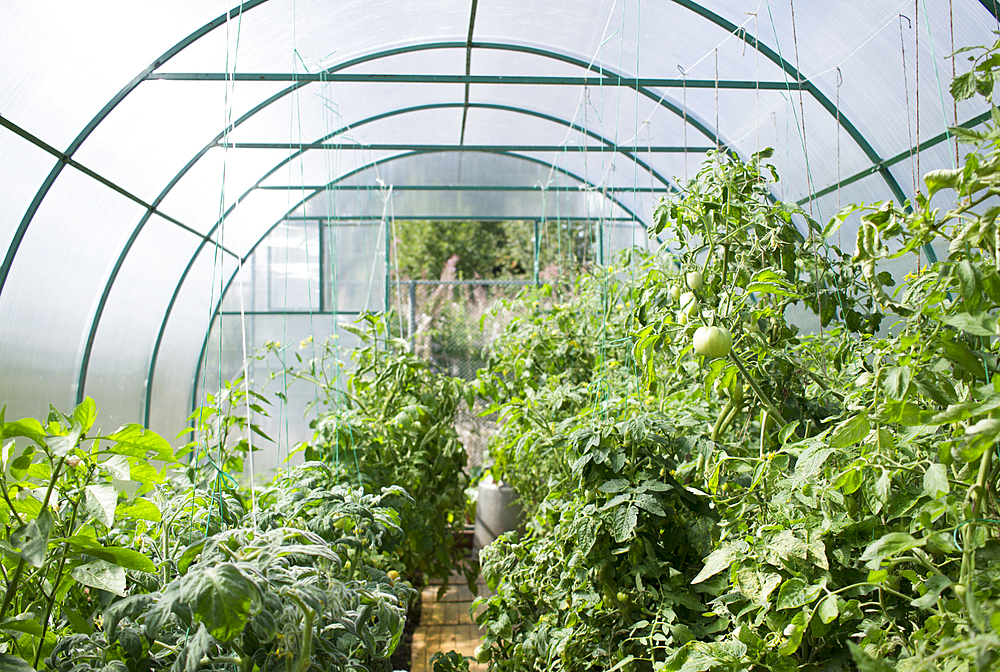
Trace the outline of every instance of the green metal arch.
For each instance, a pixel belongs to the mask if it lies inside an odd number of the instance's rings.
[[[127,255],[153,212],[147,211],[124,246],[107,281],[95,311],[85,346],[78,376],[77,393],[77,403],[83,400],[91,355],[103,312],[114,283]],[[336,130],[320,139],[303,147],[279,163],[256,182],[256,186],[316,144],[321,143],[352,128],[357,128],[376,121],[401,114],[428,109],[461,108],[463,102],[433,104],[400,109],[373,116]],[[573,128],[609,146],[614,143],[595,132],[580,128],[571,122],[536,111],[498,104],[470,104],[470,107],[502,110],[532,116]],[[217,135],[213,141],[201,149],[169,183],[152,204],[155,208],[177,183],[194,165],[201,158],[224,137],[224,132]],[[643,161],[629,152],[621,152],[667,187],[677,189],[672,181],[664,177]],[[242,124],[258,112],[288,93],[290,88],[270,97],[233,123],[232,128]],[[207,241],[203,241],[192,257],[196,258]],[[215,232],[217,225],[207,233],[208,238]],[[179,285],[183,284],[187,271],[180,278]],[[153,354],[158,352],[159,338]]]
[[[29,225],[38,209],[67,162],[90,135],[124,99],[129,94],[154,71],[193,43],[219,26],[224,25],[226,21],[262,4],[268,0],[247,0],[235,8],[221,15],[190,34],[165,52],[118,92],[85,127],[70,144],[59,161],[48,175],[26,211],[13,237],[3,261],[0,265],[0,295],[3,292],[10,268]]]
[[[194,42],[221,25],[228,19],[263,3],[267,0],[249,0],[207,24],[176,44],[150,65],[114,97],[74,141],[65,154],[70,157],[90,134],[123,99],[150,74],[168,60]],[[390,55],[440,48],[473,49],[477,48],[519,51],[554,59],[604,74],[612,71],[554,51],[519,45],[495,43],[478,43],[470,40],[465,42],[422,44],[362,56],[330,68],[329,73]],[[809,92],[833,115],[836,111],[831,102],[793,67],[771,49],[734,24],[696,3],[689,0],[671,0],[677,4],[732,32],[804,84]],[[53,170],[37,193],[16,232],[0,270],[0,292],[2,292],[11,264],[28,225],[65,163],[61,161]],[[695,128],[730,151],[728,146],[696,116],[680,109],[675,104],[645,88],[634,86],[635,90],[682,117]],[[125,256],[151,212],[147,212],[120,256],[100,302],[100,308],[93,323],[86,351],[87,365],[97,326],[111,287]],[[841,124],[875,164],[879,164],[881,159],[852,123],[841,114]],[[304,84],[297,83],[272,97],[240,119],[242,121]],[[904,197],[890,172],[883,167],[880,172],[895,196],[902,202]],[[209,147],[199,154],[175,178],[157,200],[157,204],[187,170]],[[83,386],[78,384],[78,396],[82,394]],[[186,272],[179,282],[183,283]]]
[[[427,154],[426,152],[410,152],[382,161],[374,161],[365,166],[357,168],[336,179],[298,202],[281,218],[268,228],[241,259],[241,263],[246,263],[259,246],[290,213],[303,206],[307,202],[347,179],[382,164],[401,159]],[[197,362],[193,383],[191,399],[192,403],[192,411],[196,408],[198,397],[197,389],[199,377],[203,366],[212,329],[220,313],[223,301],[238,273],[238,270],[227,281],[212,312]],[[645,231],[646,225],[630,209],[613,197],[604,196],[633,218]],[[508,155],[521,160],[547,166],[552,165],[535,158],[514,154]],[[568,171],[555,169],[571,178],[589,186],[593,186]],[[150,401],[152,390],[151,384],[153,368],[147,380],[148,384],[146,398]],[[149,411],[147,406],[147,425]]]
[[[114,266],[98,304],[85,345],[77,387],[78,402],[82,401],[85,391],[86,378],[97,330],[112,287],[124,260],[145,224],[153,213],[147,211],[125,245]],[[310,82],[297,82],[273,95],[243,115],[227,129],[218,135],[189,161],[169,183],[153,203],[154,207],[158,206],[170,191],[198,160],[222,139],[227,131],[244,123],[262,110]],[[434,49],[451,48],[466,48],[468,44],[456,42],[413,45],[377,52],[349,60],[329,68],[326,72],[336,72],[353,66],[396,55]],[[659,105],[663,106],[680,116],[711,140],[718,143],[728,151],[728,146],[694,115],[685,112],[665,99],[647,91],[644,95],[657,101]],[[487,48],[504,50],[525,51],[541,56],[573,64],[594,71],[593,67],[577,59],[541,49],[491,43]],[[661,176],[639,159],[627,152],[621,152],[627,155],[645,170],[652,172],[661,183],[672,187],[671,181]],[[550,116],[526,110],[521,111],[562,124],[567,122]],[[192,42],[211,30],[206,27],[188,37]],[[4,267],[0,272],[0,293],[8,270]],[[590,131],[585,131],[588,135],[610,145],[609,141]],[[154,358],[159,349],[159,338],[154,349]],[[167,60],[162,58],[155,63],[157,67]],[[178,283],[182,283],[187,275],[185,271]],[[143,74],[143,78],[152,72],[153,67]],[[254,6],[267,0],[259,0]],[[214,228],[206,235],[211,236]],[[272,171],[260,179],[265,179]],[[203,245],[195,253],[196,257]],[[252,8],[248,5],[244,10]],[[603,74],[604,70],[597,69]],[[25,221],[24,228],[28,227]]]

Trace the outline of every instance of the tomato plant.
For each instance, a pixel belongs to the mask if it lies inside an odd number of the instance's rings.
[[[528,490],[533,517],[524,536],[508,534],[483,553],[484,574],[495,595],[480,601],[494,668],[503,670],[602,669],[671,670],[816,669],[993,670],[1000,660],[1000,556],[996,445],[1000,434],[1000,251],[996,236],[1000,205],[1000,114],[990,98],[1000,63],[1000,44],[972,51],[972,68],[952,85],[956,99],[985,95],[993,117],[982,129],[951,129],[971,149],[960,168],[931,172],[911,208],[885,203],[849,206],[821,226],[796,205],[772,200],[767,150],[746,161],[711,155],[685,190],[657,207],[655,232],[671,239],[657,254],[627,254],[614,278],[597,273],[560,304],[579,306],[575,323],[563,316],[558,329],[596,357],[561,375],[504,377],[503,369],[489,371],[499,390],[503,468]],[[831,243],[834,233],[847,223],[857,226],[856,250],[849,254]],[[558,305],[533,317],[533,331],[543,333],[559,313]],[[894,259],[910,259],[915,271],[900,280],[885,268]],[[504,333],[498,352],[523,348],[521,334]],[[932,264],[916,255],[931,243],[948,254]],[[789,319],[811,313],[815,326],[809,334]],[[950,193],[955,204],[939,206]]]
[[[316,386],[322,405],[312,423],[316,431],[314,438],[304,449],[306,460],[320,460],[336,466],[344,482],[357,482],[369,492],[378,493],[385,487],[400,486],[412,499],[396,503],[404,536],[398,551],[409,577],[418,582],[437,577],[447,582],[456,571],[464,572],[471,583],[476,578],[466,549],[456,545],[456,536],[464,527],[468,476],[465,471],[468,457],[455,429],[455,416],[460,404],[472,402],[472,394],[465,381],[432,371],[428,362],[410,351],[405,342],[388,336],[384,317],[368,314],[359,319],[360,326],[344,325],[361,339],[363,345],[352,353],[354,366],[344,383],[340,372],[345,365],[333,340],[319,346],[320,356],[288,371],[297,379]]]

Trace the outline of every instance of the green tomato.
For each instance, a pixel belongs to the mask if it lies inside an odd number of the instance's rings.
[[[700,304],[693,292],[683,292],[680,297],[679,300],[681,311],[686,313],[690,317],[696,317],[700,312]]]
[[[670,288],[670,296],[673,302],[679,301],[682,291],[681,285],[675,285]]]
[[[682,311],[677,311],[675,318],[676,323],[682,325],[686,325],[688,322],[688,315]]]
[[[693,342],[696,353],[710,358],[720,358],[728,355],[732,346],[732,336],[728,328],[712,326],[708,327],[702,326],[697,329],[693,337]]]
[[[492,658],[492,648],[481,645],[474,650],[474,656],[477,661],[482,664],[488,663]]]
[[[703,273],[698,270],[691,271],[686,274],[686,280],[687,284],[691,289],[696,291],[702,288],[704,284]]]
[[[628,596],[625,592],[619,591],[617,594],[617,598],[619,602],[625,604],[628,600]]]

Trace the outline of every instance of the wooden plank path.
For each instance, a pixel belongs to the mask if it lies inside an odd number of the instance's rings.
[[[475,597],[466,585],[463,577],[454,577],[447,590],[440,600],[436,599],[441,582],[433,583],[425,587],[421,595],[422,601],[421,623],[414,632],[412,643],[411,672],[432,672],[430,658],[438,651],[446,652],[453,650],[464,656],[473,656],[474,649],[479,645],[481,633],[470,614],[470,608]],[[470,672],[487,672],[488,664],[480,664],[473,660],[470,664]],[[479,584],[480,595],[486,594],[486,585]]]

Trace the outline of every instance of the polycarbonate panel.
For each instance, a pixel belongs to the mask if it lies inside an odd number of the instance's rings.
[[[227,210],[268,171],[290,156],[289,150],[245,149],[223,148],[219,147],[209,151],[181,178],[161,203],[160,210],[199,232],[207,234],[216,226],[223,212],[222,208]]]
[[[99,4],[67,2],[50,3],[4,2],[0,24],[0,61],[3,65],[4,84],[0,91],[0,108],[4,116],[60,150],[65,149],[112,97],[169,48],[222,11],[222,5],[191,0],[178,0],[167,5],[160,3],[138,3],[127,0],[101,0]]]
[[[231,20],[228,27],[229,67],[246,72],[291,72],[295,67],[300,71],[317,72],[359,56],[403,45],[442,41],[466,42],[470,7],[467,2],[454,0],[437,2],[431,7],[418,0],[344,0],[333,5],[323,0],[271,0],[246,12],[241,21]],[[226,26],[214,31],[165,66],[164,71],[185,72],[204,70],[222,72],[226,69],[227,39]]]
[[[321,311],[320,290],[320,246],[318,221],[279,222],[272,232],[262,239],[232,282],[223,302],[223,311],[232,313],[266,311]]]
[[[534,54],[499,48],[478,47],[472,50],[471,75],[523,76],[528,75],[537,75],[549,77],[599,77],[598,72],[587,70],[584,66],[558,59],[566,55],[555,52],[551,54]],[[486,4],[481,8],[477,8],[477,42],[483,41],[479,34],[481,17],[478,9],[486,9]],[[510,42],[508,35],[502,42]]]
[[[548,173],[548,167],[508,156],[496,154],[448,152],[407,156],[379,165],[379,176],[389,184],[416,185],[534,185]],[[373,179],[370,171],[343,180],[344,185],[371,183]]]
[[[527,145],[590,146],[601,146],[601,140],[587,136],[567,123],[563,124],[525,114],[509,111],[479,108],[470,108],[467,115],[465,138],[466,144],[498,145],[512,144],[510,128],[518,128],[516,144]]]
[[[271,399],[271,405],[264,406],[268,412],[267,416],[250,412],[254,422],[274,441],[269,442],[258,436],[253,437],[254,445],[259,451],[254,454],[254,473],[262,476],[284,465],[299,443],[311,440],[313,433],[305,412],[306,406],[316,401],[321,392],[316,387],[280,374],[285,367],[301,367],[296,355],[307,360],[319,355],[319,348],[313,343],[302,343],[312,336],[315,342],[321,342],[327,337],[334,337],[344,350],[343,358],[349,362],[349,353],[359,344],[359,339],[337,324],[354,321],[352,316],[313,315],[309,316],[258,315],[247,318],[248,348],[257,353],[267,341],[279,343],[279,348],[262,359],[251,359],[247,364],[251,385]],[[239,319],[225,318],[214,323],[206,352],[204,389],[199,382],[199,396],[204,399],[204,390],[215,392],[219,379],[230,380],[243,373],[242,325]],[[291,457],[291,464],[299,463],[303,457],[301,453]],[[276,391],[287,395],[287,403],[276,397]],[[220,365],[220,333],[224,343]],[[346,373],[340,382],[346,390]],[[244,466],[248,473],[250,465],[248,461]]]
[[[601,203],[605,198],[598,190],[602,187],[608,189],[610,196],[617,198],[623,193],[629,193],[637,174],[643,174],[642,182],[648,183],[648,173],[637,172],[636,164],[624,156],[614,152],[599,154],[588,152],[565,152],[554,156],[548,153],[520,153],[513,155],[531,158],[543,163],[551,163],[554,167],[545,184],[560,185],[559,171],[565,171],[577,179],[586,179],[592,199],[588,205],[581,205],[583,212],[574,212],[574,216],[598,216],[603,210],[599,208],[591,212],[589,207],[595,203]],[[554,192],[546,192],[546,200],[569,204],[567,199],[576,198],[573,192]],[[634,216],[644,220],[651,216],[652,212],[633,212]],[[627,213],[620,212],[613,216],[633,216]],[[588,203],[581,199],[580,204]],[[612,216],[606,212],[604,216]]]
[[[393,157],[402,156],[405,152],[396,150],[392,151],[381,150],[375,151],[359,148],[345,149],[312,149],[296,155],[277,169],[260,183],[265,187],[293,187],[289,197],[292,205],[310,194],[302,192],[302,186],[319,187],[334,184],[343,177],[375,165],[380,166]]]
[[[50,154],[5,129],[0,129],[0,185],[4,185],[0,190],[0,249],[6,251],[23,216],[39,188],[55,164],[55,158]]]
[[[386,228],[379,221],[359,224],[335,223],[325,226],[328,253],[325,260],[323,276],[329,309],[335,312],[373,310],[384,305],[385,245]],[[406,226],[405,222],[389,223],[390,227]],[[398,229],[389,228],[389,236]]]
[[[201,241],[198,237],[161,218],[154,216],[147,221],[126,257],[112,286],[96,335],[87,372],[85,392],[99,402],[104,429],[112,429],[128,422],[141,422],[144,416],[146,384],[151,356],[164,313],[185,265]]]
[[[974,145],[958,144],[959,160],[956,164],[955,145],[951,141],[940,143],[921,149],[919,156],[914,152],[913,156],[891,166],[890,170],[897,180],[907,199],[913,199],[914,185],[923,193],[927,191],[923,178],[930,171],[940,169],[952,169],[957,165],[961,165],[968,153],[975,149]],[[952,190],[943,190],[935,194],[931,203],[932,208],[946,209],[954,205],[956,192]],[[978,125],[978,131],[986,128],[982,125]]]
[[[65,410],[75,400],[78,368],[87,331],[98,299],[117,256],[142,211],[137,205],[72,168],[65,168],[37,212],[21,243],[0,298],[0,324],[4,325],[0,348],[3,373],[0,379],[0,402],[9,404],[8,417],[42,413],[50,402]]]
[[[227,94],[225,82],[151,81],[143,83],[124,100],[92,134],[74,157],[82,164],[131,191],[148,202],[154,200],[175,175],[199,152],[225,130],[228,120],[236,120],[245,112],[285,86],[280,83],[238,82]]]
[[[995,39],[990,32],[997,24],[977,0],[962,0],[951,3],[920,3],[918,24],[913,4],[902,7],[890,4],[855,3],[845,1],[831,4],[798,6],[795,18],[801,72],[819,86],[831,101],[836,98],[837,66],[841,69],[842,82],[840,88],[841,107],[881,155],[892,155],[912,144],[907,140],[906,99],[908,89],[911,122],[908,129],[915,133],[917,85],[916,45],[919,39],[920,79],[921,137],[930,137],[943,130],[941,103],[942,98],[950,114],[951,104],[948,88],[951,74],[950,64],[943,59],[951,52],[949,5],[954,13],[955,46],[992,43]],[[772,46],[778,44],[786,60],[795,63],[791,13],[773,6],[760,38]],[[897,114],[885,115],[886,110],[894,110]],[[904,48],[907,56],[904,74]],[[900,20],[900,12],[908,18]]]
[[[161,315],[161,323],[165,321],[162,340],[155,362],[152,379],[148,381],[151,411],[148,427],[164,436],[176,436],[186,425],[186,419],[190,413],[196,366],[201,353],[212,314],[224,287],[236,269],[236,261],[228,255],[220,255],[217,261],[214,248],[206,246],[199,254],[183,282],[178,285],[177,296],[169,316]]]
[[[212,235],[213,239],[242,257],[246,257],[264,236],[297,205],[298,199],[290,205],[287,191],[274,191],[254,190],[227,215],[222,226]]]
[[[464,74],[466,63],[466,49],[464,44],[457,48],[435,48],[419,51],[409,51],[405,53],[383,56],[366,61],[350,67],[340,69],[336,71],[347,73],[386,74],[408,74],[421,75],[434,74],[457,75]]]
[[[478,191],[474,192],[454,191],[401,191],[392,193],[391,211],[395,216],[427,218],[432,219],[437,216],[443,216],[475,219],[480,218],[508,218],[512,219],[545,217],[623,217],[627,214],[620,208],[613,205],[601,194],[594,192],[542,192]],[[354,215],[378,216],[382,213],[378,203],[370,203],[371,207],[350,208],[353,204],[349,202],[341,202],[340,218],[347,219]]]
[[[605,224],[603,236],[605,247],[605,261],[610,264],[615,261],[623,250],[629,250],[634,248],[649,249],[655,249],[658,245],[655,241],[651,242],[646,233],[646,229],[637,224],[629,223],[614,222],[609,224]]]

